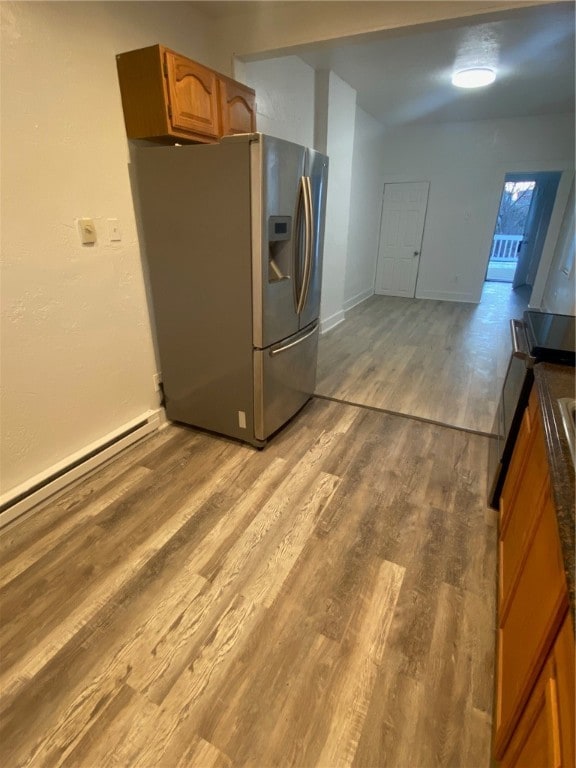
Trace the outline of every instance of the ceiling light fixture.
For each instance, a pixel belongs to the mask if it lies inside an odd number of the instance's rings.
[[[494,69],[487,67],[475,67],[456,71],[452,76],[452,84],[457,87],[464,88],[476,88],[486,86],[494,82],[496,78],[496,73]]]

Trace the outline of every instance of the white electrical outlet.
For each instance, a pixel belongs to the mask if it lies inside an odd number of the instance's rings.
[[[154,374],[153,379],[154,387],[157,392],[161,391],[162,377],[161,373],[158,373]]]

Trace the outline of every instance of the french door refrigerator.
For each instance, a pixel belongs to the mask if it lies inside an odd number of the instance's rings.
[[[315,150],[259,133],[225,137],[219,144],[135,148],[135,162],[142,242],[148,266],[167,418],[240,439],[259,447],[306,403],[315,389],[328,158]]]

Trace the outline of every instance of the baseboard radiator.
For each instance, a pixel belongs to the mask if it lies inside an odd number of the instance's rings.
[[[162,423],[161,410],[156,411],[148,411],[138,418],[109,433],[99,440],[89,445],[8,492],[0,496],[0,528],[3,527],[82,476],[93,470],[120,452],[160,427]]]

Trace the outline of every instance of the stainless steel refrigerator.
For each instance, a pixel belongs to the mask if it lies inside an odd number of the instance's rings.
[[[150,279],[166,409],[169,419],[220,433],[260,446],[308,401],[315,389],[328,158],[315,150],[259,133],[223,138],[219,144],[136,148],[135,162],[141,237]]]

